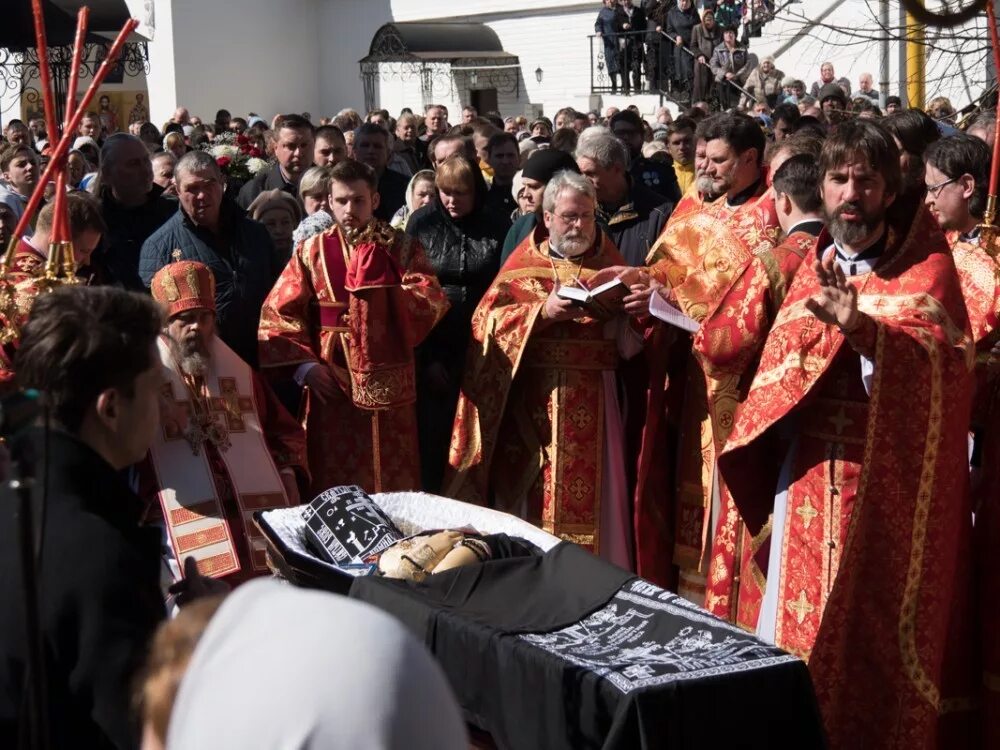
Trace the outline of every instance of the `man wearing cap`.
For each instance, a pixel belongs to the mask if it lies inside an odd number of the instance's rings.
[[[545,187],[549,181],[557,172],[565,170],[579,173],[579,168],[571,155],[565,152],[553,149],[544,149],[533,153],[524,164],[521,175],[523,187],[530,211],[516,220],[507,234],[502,251],[501,262],[505,262],[521,242],[530,235],[539,224],[542,213],[542,201]]]
[[[847,97],[844,93],[840,85],[831,82],[822,87],[817,98],[823,113],[827,120],[831,125],[835,125],[844,119],[847,115]]]
[[[157,345],[165,381],[160,402],[160,425],[141,473],[142,495],[157,498],[176,560],[194,556],[201,574],[237,583],[268,572],[264,541],[252,519],[253,512],[299,504],[299,481],[306,485],[305,435],[301,427],[282,406],[266,383],[215,334],[215,280],[208,266],[194,261],[178,261],[161,268],[152,279],[151,294],[166,310],[167,326]]]
[[[609,125],[612,132],[616,137],[623,141],[628,149],[630,158],[630,173],[633,179],[643,184],[648,188],[662,196],[665,200],[675,203],[681,198],[681,192],[674,172],[670,165],[643,157],[641,152],[644,141],[644,130],[642,120],[638,114],[629,110],[625,110],[616,113],[611,117]]]

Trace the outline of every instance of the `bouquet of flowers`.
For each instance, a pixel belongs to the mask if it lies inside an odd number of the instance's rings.
[[[217,135],[212,142],[202,147],[214,158],[224,174],[227,178],[247,181],[269,166],[260,149],[251,144],[250,140],[243,135],[237,135],[233,133],[224,132]]]

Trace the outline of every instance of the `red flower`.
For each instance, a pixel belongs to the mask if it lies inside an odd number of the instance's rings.
[[[215,159],[219,167],[224,170],[228,168],[232,160],[230,157],[222,156]]]
[[[252,158],[263,158],[263,153],[258,147],[254,147],[249,150],[249,156]]]
[[[240,134],[236,136],[236,143],[241,146],[249,144],[249,140],[244,134]]]

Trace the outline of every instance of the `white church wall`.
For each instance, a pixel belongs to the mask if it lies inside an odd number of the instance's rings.
[[[342,108],[352,108],[360,112],[364,109],[364,92],[360,74],[359,60],[368,54],[371,41],[378,28],[392,20],[389,0],[318,0],[317,28],[319,33],[319,93],[322,115],[331,116]]]
[[[173,0],[155,0],[154,6],[155,22],[152,39],[148,44],[150,71],[147,77],[150,113],[151,122],[162,124],[170,117],[177,105],[177,84],[175,64]]]
[[[585,110],[590,107],[590,48],[588,35],[593,33],[593,26],[599,6],[595,3],[569,3],[556,0],[538,0],[529,6],[515,6],[508,0],[467,0],[461,4],[459,16],[454,3],[422,0],[391,0],[392,18],[398,22],[445,21],[485,23],[497,33],[505,51],[518,56],[521,64],[520,93],[498,90],[498,106],[504,115],[530,114],[531,105],[538,105],[551,117],[560,107],[569,106]],[[465,76],[458,75],[456,88],[447,98],[438,96],[450,109],[470,102]],[[543,71],[541,84],[536,79],[535,70],[540,67]]]
[[[268,119],[277,112],[319,112],[319,35],[316,0],[243,0],[238,4],[197,0],[156,0],[157,32],[154,46],[169,45],[171,40],[159,36],[165,13],[171,14],[172,29],[174,101],[206,120],[212,120],[217,109],[226,108],[236,115],[254,111]],[[162,123],[173,111],[166,103],[169,96],[158,97],[153,121]],[[170,79],[165,82],[168,95]]]

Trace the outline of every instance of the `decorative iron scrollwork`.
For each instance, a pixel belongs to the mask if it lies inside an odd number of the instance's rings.
[[[41,112],[39,57],[35,48],[19,51],[0,49],[0,90],[16,91],[34,103],[34,109]],[[108,77],[108,82],[121,82],[126,77],[133,78],[150,72],[147,42],[133,42],[124,44],[120,58]],[[48,52],[50,69],[57,95],[57,105],[61,116],[72,63],[72,48],[65,47],[49,47]],[[89,43],[85,46],[78,75],[81,79],[92,78],[100,67],[110,46],[110,41],[107,45],[99,43]]]

